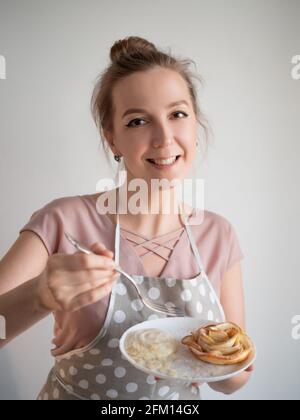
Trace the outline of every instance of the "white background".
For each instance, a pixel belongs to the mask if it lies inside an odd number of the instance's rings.
[[[299,119],[300,81],[291,78],[292,57],[300,53],[300,2],[296,0],[212,0],[116,1],[82,0],[42,1],[0,0],[0,54],[7,59],[7,80],[0,80],[0,214],[1,232],[0,255],[4,255],[16,239],[19,231],[34,211],[55,198],[72,195],[94,193],[97,179],[111,173],[98,146],[99,138],[89,112],[89,101],[94,80],[108,63],[109,49],[115,40],[131,35],[143,36],[163,48],[169,47],[177,56],[193,58],[206,83],[199,102],[209,119],[215,134],[207,156],[199,169],[206,185],[205,207],[224,216],[235,226],[245,258],[242,263],[247,307],[247,330],[257,343],[259,354],[254,375],[245,388],[228,398],[204,386],[202,397],[212,399],[284,399],[300,397],[300,341],[291,339],[292,317],[300,312],[299,245],[299,186],[300,124]],[[15,340],[0,353],[0,399],[31,399],[36,397],[52,364],[49,350],[52,330],[52,321],[49,317]]]

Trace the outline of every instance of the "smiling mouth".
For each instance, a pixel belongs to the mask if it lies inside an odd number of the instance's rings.
[[[165,166],[171,166],[176,162],[177,162],[181,155],[177,155],[177,156],[169,158],[163,159],[146,159],[148,162],[156,166],[162,167]]]

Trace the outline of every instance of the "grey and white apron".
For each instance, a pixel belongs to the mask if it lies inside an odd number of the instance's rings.
[[[185,385],[177,381],[171,380],[162,380],[156,381],[153,375],[146,374],[132,366],[122,355],[119,349],[119,340],[125,331],[132,326],[147,320],[167,317],[162,314],[155,313],[143,305],[130,283],[121,275],[112,289],[109,305],[105,321],[96,338],[86,346],[56,357],[54,366],[51,370],[44,386],[38,395],[38,399],[61,400],[139,400],[147,400],[151,399],[160,400],[201,400],[199,387]],[[188,317],[197,317],[201,320],[223,322],[225,318],[222,306],[206,274],[188,222],[184,215],[184,225],[195,257],[199,268],[199,274],[189,279],[183,279],[132,275],[133,278],[143,292],[158,303],[167,303],[184,309]],[[117,222],[115,232],[115,260],[119,264],[120,242],[120,229],[119,214],[117,210]]]

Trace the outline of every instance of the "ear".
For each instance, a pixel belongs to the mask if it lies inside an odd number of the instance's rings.
[[[117,150],[114,143],[113,133],[111,131],[107,130],[103,130],[103,132],[104,136],[108,143],[111,150],[112,150],[113,154],[118,154]]]

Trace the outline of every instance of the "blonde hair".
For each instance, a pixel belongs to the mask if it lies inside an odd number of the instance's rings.
[[[114,105],[112,98],[112,91],[114,86],[117,82],[134,73],[140,71],[146,71],[158,66],[175,71],[186,81],[190,97],[197,120],[204,133],[204,143],[206,148],[208,142],[209,126],[207,119],[201,111],[197,101],[197,92],[193,79],[198,80],[202,84],[202,77],[188,69],[191,63],[196,66],[193,60],[176,58],[170,54],[157,49],[154,44],[141,37],[130,36],[124,39],[116,41],[111,48],[110,53],[111,63],[97,78],[92,95],[91,102],[91,110],[94,121],[99,131],[105,153],[108,160],[109,151],[109,147],[102,130],[113,131],[113,125]]]

